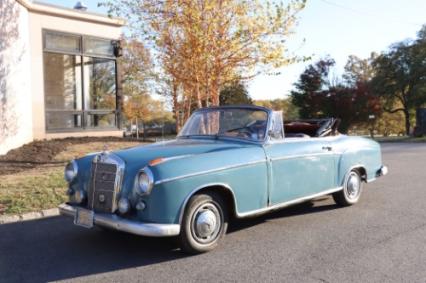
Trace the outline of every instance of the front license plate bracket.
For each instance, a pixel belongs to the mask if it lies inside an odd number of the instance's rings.
[[[74,224],[80,226],[87,228],[92,228],[94,225],[94,212],[90,210],[78,208],[76,211],[74,219]]]

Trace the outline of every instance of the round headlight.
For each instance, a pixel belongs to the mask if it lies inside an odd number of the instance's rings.
[[[76,176],[78,171],[78,167],[76,162],[77,161],[73,160],[71,162],[66,165],[64,173],[64,177],[67,182],[71,182]]]
[[[140,171],[136,181],[137,187],[137,192],[141,195],[146,195],[150,193],[152,189],[154,181],[153,179],[153,175],[150,169],[146,168],[144,168],[144,169]]]

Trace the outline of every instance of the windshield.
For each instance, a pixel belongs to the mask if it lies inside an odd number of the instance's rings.
[[[209,109],[196,112],[188,119],[178,137],[201,136],[222,136],[238,138],[255,141],[263,141],[265,137],[267,124],[268,113],[264,110],[252,109],[227,108],[223,109]]]

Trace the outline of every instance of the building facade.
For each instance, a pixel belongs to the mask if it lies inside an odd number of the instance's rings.
[[[120,51],[120,38],[125,21],[79,10],[68,9],[26,0],[1,0],[0,5],[1,24],[0,29],[0,154],[36,139],[47,139],[74,136],[120,136],[120,90],[117,61]]]

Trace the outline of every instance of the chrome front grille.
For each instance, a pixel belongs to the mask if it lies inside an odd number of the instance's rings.
[[[96,212],[107,213],[112,213],[116,211],[117,207],[117,199],[121,186],[122,173],[124,168],[124,164],[118,157],[108,154],[103,153],[95,158],[92,163],[91,180],[88,195],[88,208]]]

